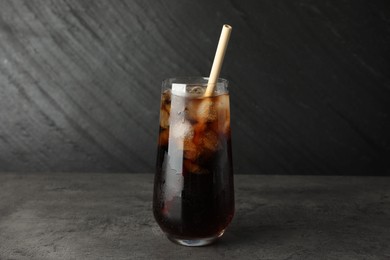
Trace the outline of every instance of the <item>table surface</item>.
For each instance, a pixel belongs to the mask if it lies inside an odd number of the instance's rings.
[[[390,178],[382,177],[302,176],[235,175],[236,195],[236,213],[233,221],[220,241],[213,245],[199,248],[190,248],[174,244],[166,239],[154,220],[151,208],[153,174],[27,174],[5,173],[0,175],[0,259],[227,259],[231,258],[248,259],[390,259]]]

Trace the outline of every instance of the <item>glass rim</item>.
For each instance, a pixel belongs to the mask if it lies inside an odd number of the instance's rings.
[[[162,81],[163,85],[176,83],[179,84],[185,84],[189,85],[198,84],[202,85],[203,84],[207,84],[209,77],[197,76],[181,76],[179,77],[175,77],[167,78]],[[216,83],[223,84],[227,86],[229,82],[227,79],[223,78],[218,78]]]

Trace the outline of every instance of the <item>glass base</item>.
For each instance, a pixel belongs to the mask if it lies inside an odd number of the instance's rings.
[[[169,234],[166,234],[169,240],[180,245],[192,247],[197,247],[209,245],[213,243],[224,234],[224,230],[215,236],[203,238],[194,238],[186,239],[181,237],[177,237]]]

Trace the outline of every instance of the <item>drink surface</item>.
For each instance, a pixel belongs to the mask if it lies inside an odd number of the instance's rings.
[[[194,86],[186,89],[184,93],[174,93],[169,89],[162,94],[160,116],[160,125],[158,149],[157,168],[155,180],[153,207],[155,217],[159,225],[165,232],[178,237],[195,238],[213,236],[223,232],[232,219],[234,212],[234,199],[231,151],[230,117],[229,96],[227,92],[218,92],[212,97],[203,97],[205,87]]]

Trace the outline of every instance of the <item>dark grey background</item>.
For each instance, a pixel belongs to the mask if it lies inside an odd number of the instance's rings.
[[[208,75],[222,24],[227,22],[234,27],[221,76],[230,79],[235,173],[262,174],[306,174],[385,175],[390,173],[390,7],[389,1],[325,1],[315,0],[285,1],[263,0],[200,1],[178,0],[119,1],[65,0],[58,1],[0,0],[0,172],[13,171],[152,172],[154,167],[158,125],[159,94],[161,81],[166,77],[189,75]]]

